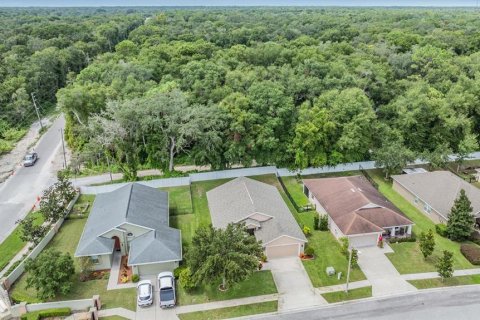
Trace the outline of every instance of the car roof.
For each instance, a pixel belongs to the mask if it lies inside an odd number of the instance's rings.
[[[171,287],[173,287],[173,277],[166,275],[167,276],[159,277],[160,288]]]
[[[141,283],[137,286],[137,287],[139,291],[139,295],[142,296],[147,296],[151,294],[151,283],[145,282]]]

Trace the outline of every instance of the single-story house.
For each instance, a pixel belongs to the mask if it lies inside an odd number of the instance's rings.
[[[114,191],[97,195],[93,205],[75,253],[75,257],[89,257],[93,261],[95,270],[110,269],[112,265],[113,254],[128,255],[128,264],[135,274],[143,275],[156,274],[163,271],[173,271],[182,259],[182,250],[181,235],[179,230],[169,227],[169,206],[168,193],[163,191],[136,183],[130,183]]]
[[[449,171],[435,171],[426,173],[396,175],[392,176],[393,182],[393,189],[395,190],[436,223],[446,223],[448,216],[455,201],[458,197],[461,189],[465,190],[467,196],[471,202],[473,209],[473,213],[478,219],[480,216],[480,189],[477,188]]]
[[[239,177],[207,192],[208,204],[212,220],[212,225],[217,228],[224,228],[230,223],[244,223],[248,231],[261,241],[268,259],[292,256],[297,256],[303,252],[307,240],[276,187],[245,177]]]
[[[304,192],[315,207],[318,213],[328,215],[329,229],[337,239],[341,237],[348,237],[351,247],[376,246],[381,236],[385,238],[394,237],[407,237],[411,235],[413,222],[383,196],[362,176],[345,177],[310,179],[304,179]]]

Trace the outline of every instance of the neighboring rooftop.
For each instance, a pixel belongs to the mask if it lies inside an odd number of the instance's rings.
[[[276,187],[245,177],[239,177],[207,192],[208,203],[212,220],[213,227],[224,228],[230,223],[244,222],[251,225],[258,225],[261,227],[254,232],[257,239],[262,241],[265,244],[282,236],[289,236],[306,242],[307,240],[280,194]],[[260,214],[264,220],[250,219],[256,214]]]
[[[429,172],[423,168],[404,168],[402,171],[406,174],[413,174],[420,173],[424,173]]]
[[[406,217],[391,203],[382,195],[362,176],[343,177],[314,179],[304,179],[304,184],[320,203],[344,235],[350,235],[375,232],[382,232],[383,228],[397,226],[410,225],[414,223]]]
[[[134,239],[130,244],[130,251],[129,264],[144,263],[173,260],[181,260],[181,246],[180,231],[169,227],[168,193],[163,191],[136,183],[131,183],[114,191],[97,195],[74,256],[86,256],[108,254],[113,252],[114,240],[101,236],[105,233],[126,223],[143,227],[150,230],[145,234]]]
[[[396,175],[392,176],[393,180],[402,186],[410,192],[426,203],[441,215],[447,219],[456,198],[458,198],[461,189],[465,190],[467,196],[472,204],[474,214],[478,216],[480,212],[480,189],[477,188],[449,171],[435,171],[410,175]]]

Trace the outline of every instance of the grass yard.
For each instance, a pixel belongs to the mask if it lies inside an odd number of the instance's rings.
[[[170,215],[174,215],[191,214],[193,213],[191,195],[190,190],[190,186],[180,186],[176,187],[160,188],[160,189],[169,193],[169,203]]]
[[[0,270],[6,267],[9,262],[14,258],[17,253],[25,247],[26,243],[20,239],[21,230],[18,225],[13,232],[0,244]],[[37,211],[35,212],[31,212],[26,216],[33,216],[37,225],[43,223],[43,218],[41,214]]]
[[[366,287],[349,290],[348,294],[344,292],[346,291],[341,291],[326,293],[322,294],[322,295],[328,303],[334,303],[351,300],[367,298],[372,296],[372,287],[370,286]]]
[[[418,243],[402,243],[390,245],[395,252],[386,255],[401,274],[428,272],[436,271],[435,264],[436,257],[440,256],[443,250],[448,250],[453,252],[454,264],[454,269],[461,269],[476,268],[460,253],[460,247],[461,243],[455,242],[440,236],[434,232],[436,246],[433,255],[425,261],[419,249]],[[422,231],[435,230],[435,225],[432,221],[393,189],[391,183],[384,180],[383,173],[379,170],[372,170],[368,172],[379,186],[379,191],[405,214],[409,218],[416,224],[413,227],[413,232],[418,236]]]
[[[346,277],[348,265],[348,261],[345,256],[340,253],[340,244],[332,234],[330,231],[313,231],[311,236],[308,239],[308,246],[312,246],[315,251],[315,259],[302,261],[307,272],[314,287],[318,287],[342,284],[346,282]],[[360,268],[352,268],[350,276],[350,281],[354,281],[365,280],[366,278]],[[342,276],[340,280],[338,280],[337,276],[328,276],[325,269],[329,266],[333,266],[336,272],[342,272]]]
[[[76,259],[74,259],[76,270],[77,271],[73,277],[74,281],[72,289],[67,295],[60,295],[55,298],[54,301],[90,298],[94,295],[99,294],[104,308],[124,307],[131,310],[136,310],[136,294],[135,289],[125,289],[109,291],[106,290],[108,279],[96,280],[81,282],[79,280],[78,267]],[[68,252],[73,257],[74,253],[87,219],[85,218],[70,219],[65,221],[60,230],[45,249],[54,249],[63,252]],[[26,279],[28,274],[24,273],[14,285],[11,291],[11,298],[18,301],[24,301],[32,303],[41,302],[36,296],[36,291],[32,288],[26,289]],[[82,196],[75,205],[77,209],[87,201],[92,201],[93,197],[88,197]]]
[[[276,312],[278,308],[278,301],[270,301],[266,302],[230,307],[196,312],[181,314],[177,316],[182,320],[210,320],[225,319],[245,316],[272,312]]]
[[[469,275],[467,276],[462,276],[454,277],[447,279],[443,281],[439,278],[428,279],[416,280],[411,280],[407,282],[409,282],[418,289],[422,289],[451,286],[466,285],[480,284],[480,275]]]
[[[195,289],[190,292],[186,292],[180,285],[177,290],[179,305],[186,305],[233,299],[277,293],[277,289],[270,271],[260,271],[258,272],[254,272],[249,278],[242,282],[234,285],[224,292],[218,290],[220,282],[215,285],[205,286]]]
[[[298,182],[296,177],[294,176],[290,176],[292,177],[281,177],[282,180],[288,192],[298,207],[302,207],[308,205],[309,203],[308,198],[304,195],[303,191],[303,187],[301,183]]]

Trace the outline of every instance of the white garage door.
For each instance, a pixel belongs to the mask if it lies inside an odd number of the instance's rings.
[[[266,254],[268,259],[297,256],[299,255],[299,244],[290,244],[290,245],[268,246],[266,249]]]
[[[349,237],[350,245],[355,248],[370,246],[376,246],[377,244],[378,235],[376,234],[371,234],[369,235],[359,236],[355,236]]]
[[[158,275],[158,273],[165,271],[169,271],[173,272],[173,271],[177,266],[178,268],[178,263],[174,262],[169,262],[171,263],[150,264],[144,265],[139,265],[138,267],[138,271],[140,275]]]

